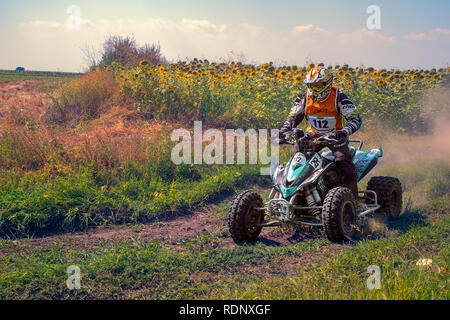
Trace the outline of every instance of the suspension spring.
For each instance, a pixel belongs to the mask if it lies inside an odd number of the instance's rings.
[[[308,189],[306,192],[306,199],[307,205],[311,207],[316,206],[317,206],[318,202],[313,195],[313,193],[316,197],[318,196],[317,191],[318,190],[314,189],[312,194]],[[320,215],[321,211],[322,210],[318,209],[312,209],[311,212],[314,216]],[[315,192],[317,194],[314,194],[314,190]],[[320,200],[320,197],[319,198]]]

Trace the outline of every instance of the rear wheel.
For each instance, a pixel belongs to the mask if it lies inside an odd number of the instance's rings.
[[[243,192],[236,197],[232,203],[228,216],[228,222],[229,230],[234,241],[239,244],[254,242],[258,237],[261,232],[262,228],[263,227],[257,226],[262,223],[264,219],[264,214],[256,208],[263,208],[263,202],[261,196],[257,193],[251,190]]]
[[[340,242],[346,240],[353,240],[358,233],[357,226],[357,205],[353,193],[348,188],[338,187],[329,191],[324,200],[322,212],[322,216],[325,232],[329,240],[336,242]]]
[[[367,189],[373,191],[377,194],[377,199],[380,206],[379,212],[387,214],[395,218],[400,216],[402,212],[402,187],[401,183],[398,178],[390,177],[372,177],[369,182]]]

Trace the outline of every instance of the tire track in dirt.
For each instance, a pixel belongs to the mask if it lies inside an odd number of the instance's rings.
[[[26,254],[36,250],[50,250],[56,247],[61,250],[90,250],[99,247],[111,247],[123,242],[146,244],[152,242],[160,242],[170,249],[183,251],[187,250],[186,241],[192,242],[191,250],[196,250],[200,246],[213,249],[236,246],[228,232],[226,213],[220,211],[227,210],[234,196],[234,195],[219,202],[209,204],[197,210],[190,214],[180,215],[168,221],[158,221],[148,224],[143,224],[119,226],[109,226],[90,229],[85,232],[76,232],[37,238],[10,240],[5,240],[6,244],[0,247],[0,257],[11,254],[18,253]],[[274,229],[263,229],[259,240],[264,244],[273,246],[288,245],[298,242],[314,239],[322,236],[321,231],[311,229],[304,232],[276,228]],[[202,233],[208,233],[211,238],[211,243],[196,244],[196,237]],[[225,207],[221,207],[219,203],[227,203]]]

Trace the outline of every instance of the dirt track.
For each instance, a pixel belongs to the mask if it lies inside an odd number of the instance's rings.
[[[23,239],[10,241],[10,245],[0,249],[0,256],[19,252],[26,253],[36,250],[49,250],[55,247],[65,250],[74,249],[87,250],[99,247],[113,246],[125,241],[131,243],[138,243],[143,244],[153,242],[159,242],[174,250],[186,250],[185,239],[194,237],[205,231],[211,235],[211,242],[206,245],[213,248],[231,247],[235,245],[228,232],[227,219],[223,212],[218,215],[219,207],[217,202],[206,206],[190,214],[182,215],[168,221],[160,221],[147,224],[101,227],[88,230],[84,232],[77,232],[38,238]],[[287,245],[316,238],[323,236],[319,230],[313,230],[303,233],[277,228],[275,229],[264,229],[259,240],[263,243],[269,245]],[[229,204],[234,196],[221,200]]]

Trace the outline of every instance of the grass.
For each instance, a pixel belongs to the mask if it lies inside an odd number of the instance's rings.
[[[230,268],[249,263],[260,263],[282,255],[296,255],[304,251],[313,250],[327,243],[323,240],[300,244],[290,247],[274,247],[262,245],[247,247],[239,247],[181,252],[170,250],[157,243],[152,243],[145,245],[131,245],[123,244],[113,248],[101,249],[85,252],[74,251],[62,252],[56,248],[47,252],[38,252],[28,256],[15,255],[2,258],[0,263],[2,271],[0,278],[0,298],[9,299],[16,297],[31,298],[35,289],[41,292],[34,298],[48,298],[63,297],[68,298],[73,294],[78,298],[112,298],[120,296],[120,291],[150,285],[155,285],[153,298],[162,298],[166,295],[182,297],[184,292],[167,292],[162,291],[165,285],[176,286],[173,281],[185,276],[186,278],[198,272],[207,272],[216,273],[225,268]],[[64,279],[67,265],[77,265],[86,272],[85,282],[87,286],[79,292],[70,292],[64,288],[64,282],[59,283],[61,275]],[[190,245],[186,244],[187,250]]]
[[[88,251],[60,250],[56,247],[47,251],[39,251],[29,254],[11,254],[0,259],[0,299],[109,299],[124,298],[135,293],[153,299],[201,299],[205,298],[240,299],[448,299],[448,271],[450,219],[445,215],[428,223],[411,225],[405,233],[389,238],[362,242],[327,255],[324,260],[314,261],[315,255],[320,256],[321,250],[330,244],[326,239],[317,239],[301,242],[288,246],[274,246],[261,243],[251,246],[237,246],[216,249],[205,246],[192,246],[192,243],[208,243],[210,235],[204,233],[194,237],[190,241],[184,240],[186,250],[173,250],[161,243],[138,244],[122,243],[116,247],[108,248],[99,247]],[[268,279],[258,273],[245,271],[248,267],[269,265],[276,270],[283,262],[306,254],[310,257],[312,263],[301,266],[287,277],[274,271],[272,277]],[[70,264],[79,266],[82,273],[82,289],[70,291],[65,284],[67,268]],[[381,266],[381,290],[370,291],[365,285],[369,275],[365,272],[370,265]],[[437,208],[448,210],[448,200],[417,210],[425,218]],[[416,266],[418,258],[432,258],[435,268],[422,269]],[[402,222],[408,222],[410,213],[406,212]]]
[[[406,212],[399,223],[408,230],[399,236],[375,240],[367,240],[359,243],[349,250],[344,250],[340,255],[332,255],[325,262],[304,268],[300,268],[298,274],[290,277],[275,277],[258,281],[236,277],[226,279],[222,277],[211,297],[222,299],[350,299],[387,299],[391,300],[402,299],[448,299],[448,270],[450,258],[449,242],[450,220],[448,216],[443,216],[429,224],[408,224],[415,220],[410,218],[418,213],[422,215],[436,209],[436,205],[442,210],[449,210],[448,201],[438,203],[430,207],[411,212]],[[369,290],[366,284],[368,277],[367,268],[372,265],[381,267],[381,290]],[[420,268],[415,263],[421,258],[429,258],[433,260],[433,267]]]
[[[258,167],[227,166],[205,171],[200,181],[179,181],[165,182],[159,177],[154,177],[150,166],[143,176],[132,176],[126,173],[114,184],[105,183],[96,171],[92,171],[87,167],[81,167],[77,174],[63,175],[49,178],[44,175],[26,178],[19,176],[9,176],[0,190],[0,237],[13,238],[31,236],[40,236],[50,233],[66,231],[83,230],[89,227],[98,225],[149,221],[166,218],[170,212],[181,211],[186,211],[238,186],[263,179],[259,174]]]
[[[63,79],[67,80],[72,79],[77,76],[81,74],[74,73],[52,72],[27,71],[20,71],[0,70],[0,82],[4,82],[26,80],[33,80],[46,81],[57,82]]]
[[[58,92],[56,97],[52,97],[53,103],[42,116],[42,120],[48,124],[75,122],[82,120],[91,120],[100,116],[100,112],[105,110],[105,106],[109,103],[117,90],[115,82],[107,72],[95,71],[84,75],[64,84]]]

